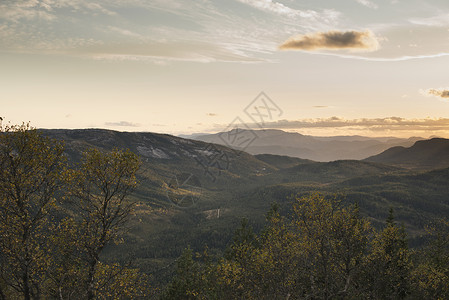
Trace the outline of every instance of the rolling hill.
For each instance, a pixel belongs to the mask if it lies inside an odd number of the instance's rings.
[[[412,146],[408,148],[402,147],[393,147],[377,155],[369,157],[365,161],[381,163],[394,165],[412,169],[432,169],[449,167],[449,140],[441,138],[435,138],[428,140],[418,141]]]
[[[413,241],[417,241],[425,224],[431,219],[449,214],[449,169],[427,172],[405,169],[399,163],[389,164],[386,160],[372,161],[343,160],[328,162],[318,162],[292,157],[269,154],[253,155],[223,146],[156,133],[134,133],[95,129],[80,130],[42,130],[45,135],[64,141],[69,162],[76,163],[81,157],[81,152],[90,147],[95,147],[105,150],[116,148],[127,148],[139,155],[142,161],[142,166],[138,177],[140,184],[132,197],[139,203],[129,225],[129,230],[125,238],[125,244],[112,246],[106,249],[106,255],[118,261],[131,261],[142,270],[153,275],[156,282],[162,283],[169,278],[176,260],[184,248],[189,246],[195,251],[202,251],[207,244],[212,255],[221,253],[225,249],[242,217],[248,218],[256,231],[261,230],[265,222],[265,214],[273,202],[278,202],[286,215],[294,195],[318,192],[328,194],[339,193],[345,195],[347,203],[359,203],[362,214],[369,217],[375,226],[381,226],[391,206],[395,209],[399,221],[404,223]],[[415,143],[414,147],[422,150],[408,156],[415,165],[426,165],[432,156],[444,157],[446,141],[432,140]],[[385,153],[399,151],[407,151],[407,148],[394,148]],[[443,168],[436,160],[432,161],[436,168]],[[440,149],[427,155],[429,149]]]

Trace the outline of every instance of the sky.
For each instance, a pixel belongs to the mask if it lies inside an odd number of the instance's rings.
[[[323,136],[337,135],[449,137],[449,1],[441,0],[195,0],[0,0],[0,113],[4,124],[28,122],[39,128],[104,128],[122,131],[147,131],[174,134],[209,133],[237,128],[271,128]]]

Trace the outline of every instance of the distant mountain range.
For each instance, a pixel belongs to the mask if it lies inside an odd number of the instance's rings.
[[[389,149],[377,155],[365,159],[365,161],[387,164],[408,168],[417,169],[432,169],[449,167],[449,139],[434,138],[429,140],[418,141],[412,146],[408,148],[398,146]]]
[[[351,136],[317,137],[304,135],[297,133],[286,132],[281,130],[249,130],[235,129],[231,131],[207,135],[200,134],[189,136],[193,139],[211,143],[225,145],[237,149],[242,149],[251,154],[266,154],[283,155],[324,162],[345,159],[353,159],[360,160],[377,154],[390,148],[399,146],[406,147],[412,146],[416,141],[424,139],[419,137],[414,137],[406,139],[390,137],[373,138],[360,136]],[[242,145],[236,141],[237,135],[240,140],[249,140],[253,142]]]

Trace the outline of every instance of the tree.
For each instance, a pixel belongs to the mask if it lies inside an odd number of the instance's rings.
[[[191,248],[186,248],[177,260],[176,271],[170,283],[168,284],[163,292],[161,299],[209,299],[207,300],[217,299],[234,298],[228,294],[223,294],[217,281],[217,273],[216,264],[213,264],[206,248],[202,254],[196,252],[195,259]]]
[[[100,256],[105,246],[113,242],[120,242],[120,234],[123,230],[134,203],[127,198],[136,185],[135,174],[139,166],[138,156],[128,151],[115,150],[109,153],[104,153],[94,149],[86,152],[82,161],[77,169],[68,169],[62,143],[43,136],[42,133],[26,124],[2,127],[0,124],[0,299],[20,298],[27,299],[54,298],[63,299],[78,298],[131,298],[145,295],[149,288],[147,276],[127,266],[100,261]],[[71,205],[67,199],[73,200]]]
[[[120,242],[120,235],[135,203],[127,198],[136,186],[136,173],[140,164],[138,156],[128,150],[124,151],[116,149],[109,153],[104,153],[96,149],[85,152],[79,170],[73,171],[71,175],[72,188],[71,194],[79,210],[79,215],[76,219],[81,253],[81,259],[85,262],[87,271],[83,280],[87,299],[92,299],[97,296],[98,288],[96,288],[98,280],[104,280],[99,278],[100,255],[105,247],[112,242]]]
[[[55,195],[62,186],[62,174],[65,167],[62,144],[58,142],[45,137],[35,129],[26,124],[2,127],[0,134],[0,263],[1,267],[0,292],[1,297],[5,298],[12,292],[19,293],[25,299],[36,299],[40,297],[47,268],[50,262],[49,254],[45,250],[46,238],[49,226],[52,221],[50,212],[56,207]]]
[[[302,269],[303,275],[307,274],[303,281],[305,297],[328,299],[338,297],[356,297],[358,292],[357,285],[357,280],[364,268],[362,261],[367,252],[367,247],[369,240],[369,236],[372,230],[370,224],[364,219],[360,217],[357,205],[349,206],[343,206],[337,197],[329,198],[319,194],[315,194],[308,197],[298,198],[293,208],[295,218],[293,219],[294,229],[300,241],[299,250],[305,254],[305,264]]]
[[[368,222],[360,217],[357,206],[344,206],[335,198],[330,199],[318,194],[296,198],[291,217],[281,216],[274,206],[270,211],[267,218],[268,224],[259,237],[253,238],[246,221],[242,221],[242,228],[236,231],[236,237],[227,258],[218,263],[218,282],[226,295],[232,298],[259,299],[317,298],[322,299],[353,297],[359,296],[357,288],[358,279],[364,268],[363,259],[366,255],[371,228]]]
[[[426,229],[429,239],[428,243],[421,249],[416,252],[416,257],[419,265],[413,270],[414,294],[423,299],[449,299],[449,221],[444,219],[440,219],[435,221],[430,225]]]
[[[395,223],[393,211],[391,208],[389,215],[386,221],[386,227],[379,233],[377,233],[372,243],[372,247],[366,268],[366,273],[365,284],[368,288],[368,294],[370,297],[385,299],[403,299],[410,294],[411,267],[410,256],[405,230],[403,226],[399,226]]]
[[[177,263],[176,273],[173,279],[169,284],[164,292],[162,299],[197,299],[200,292],[198,291],[201,287],[200,268],[199,264],[193,260],[192,250],[188,248],[183,251],[182,255],[178,258]]]

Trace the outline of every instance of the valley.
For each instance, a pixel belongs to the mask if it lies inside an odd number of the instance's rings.
[[[440,145],[448,140],[435,139],[418,142],[410,148],[398,148],[402,151],[412,151],[418,145],[421,153],[406,165],[401,160],[393,164],[388,153],[399,150],[394,149],[365,160],[339,160],[328,162],[317,162],[307,159],[269,154],[253,155],[223,146],[166,135],[150,133],[133,133],[94,129],[90,130],[43,130],[44,135],[64,141],[66,152],[70,161],[77,162],[83,150],[93,147],[108,151],[114,148],[127,148],[139,155],[142,163],[138,176],[139,184],[132,197],[138,205],[130,221],[124,244],[111,246],[106,249],[105,258],[120,262],[131,261],[144,272],[152,275],[155,283],[164,285],[172,274],[176,260],[185,248],[189,247],[194,251],[202,252],[206,246],[212,255],[221,255],[229,243],[242,218],[247,218],[257,233],[265,225],[265,215],[272,203],[278,203],[282,213],[288,215],[295,195],[309,195],[317,192],[327,195],[336,194],[343,198],[346,204],[358,203],[362,214],[376,227],[382,227],[390,208],[394,209],[398,222],[403,223],[409,235],[410,246],[419,246],[423,237],[425,225],[432,219],[448,216],[449,212],[449,170],[436,162],[432,165],[418,158],[435,157],[435,144]],[[449,156],[444,147],[440,147],[438,159],[444,162]]]

